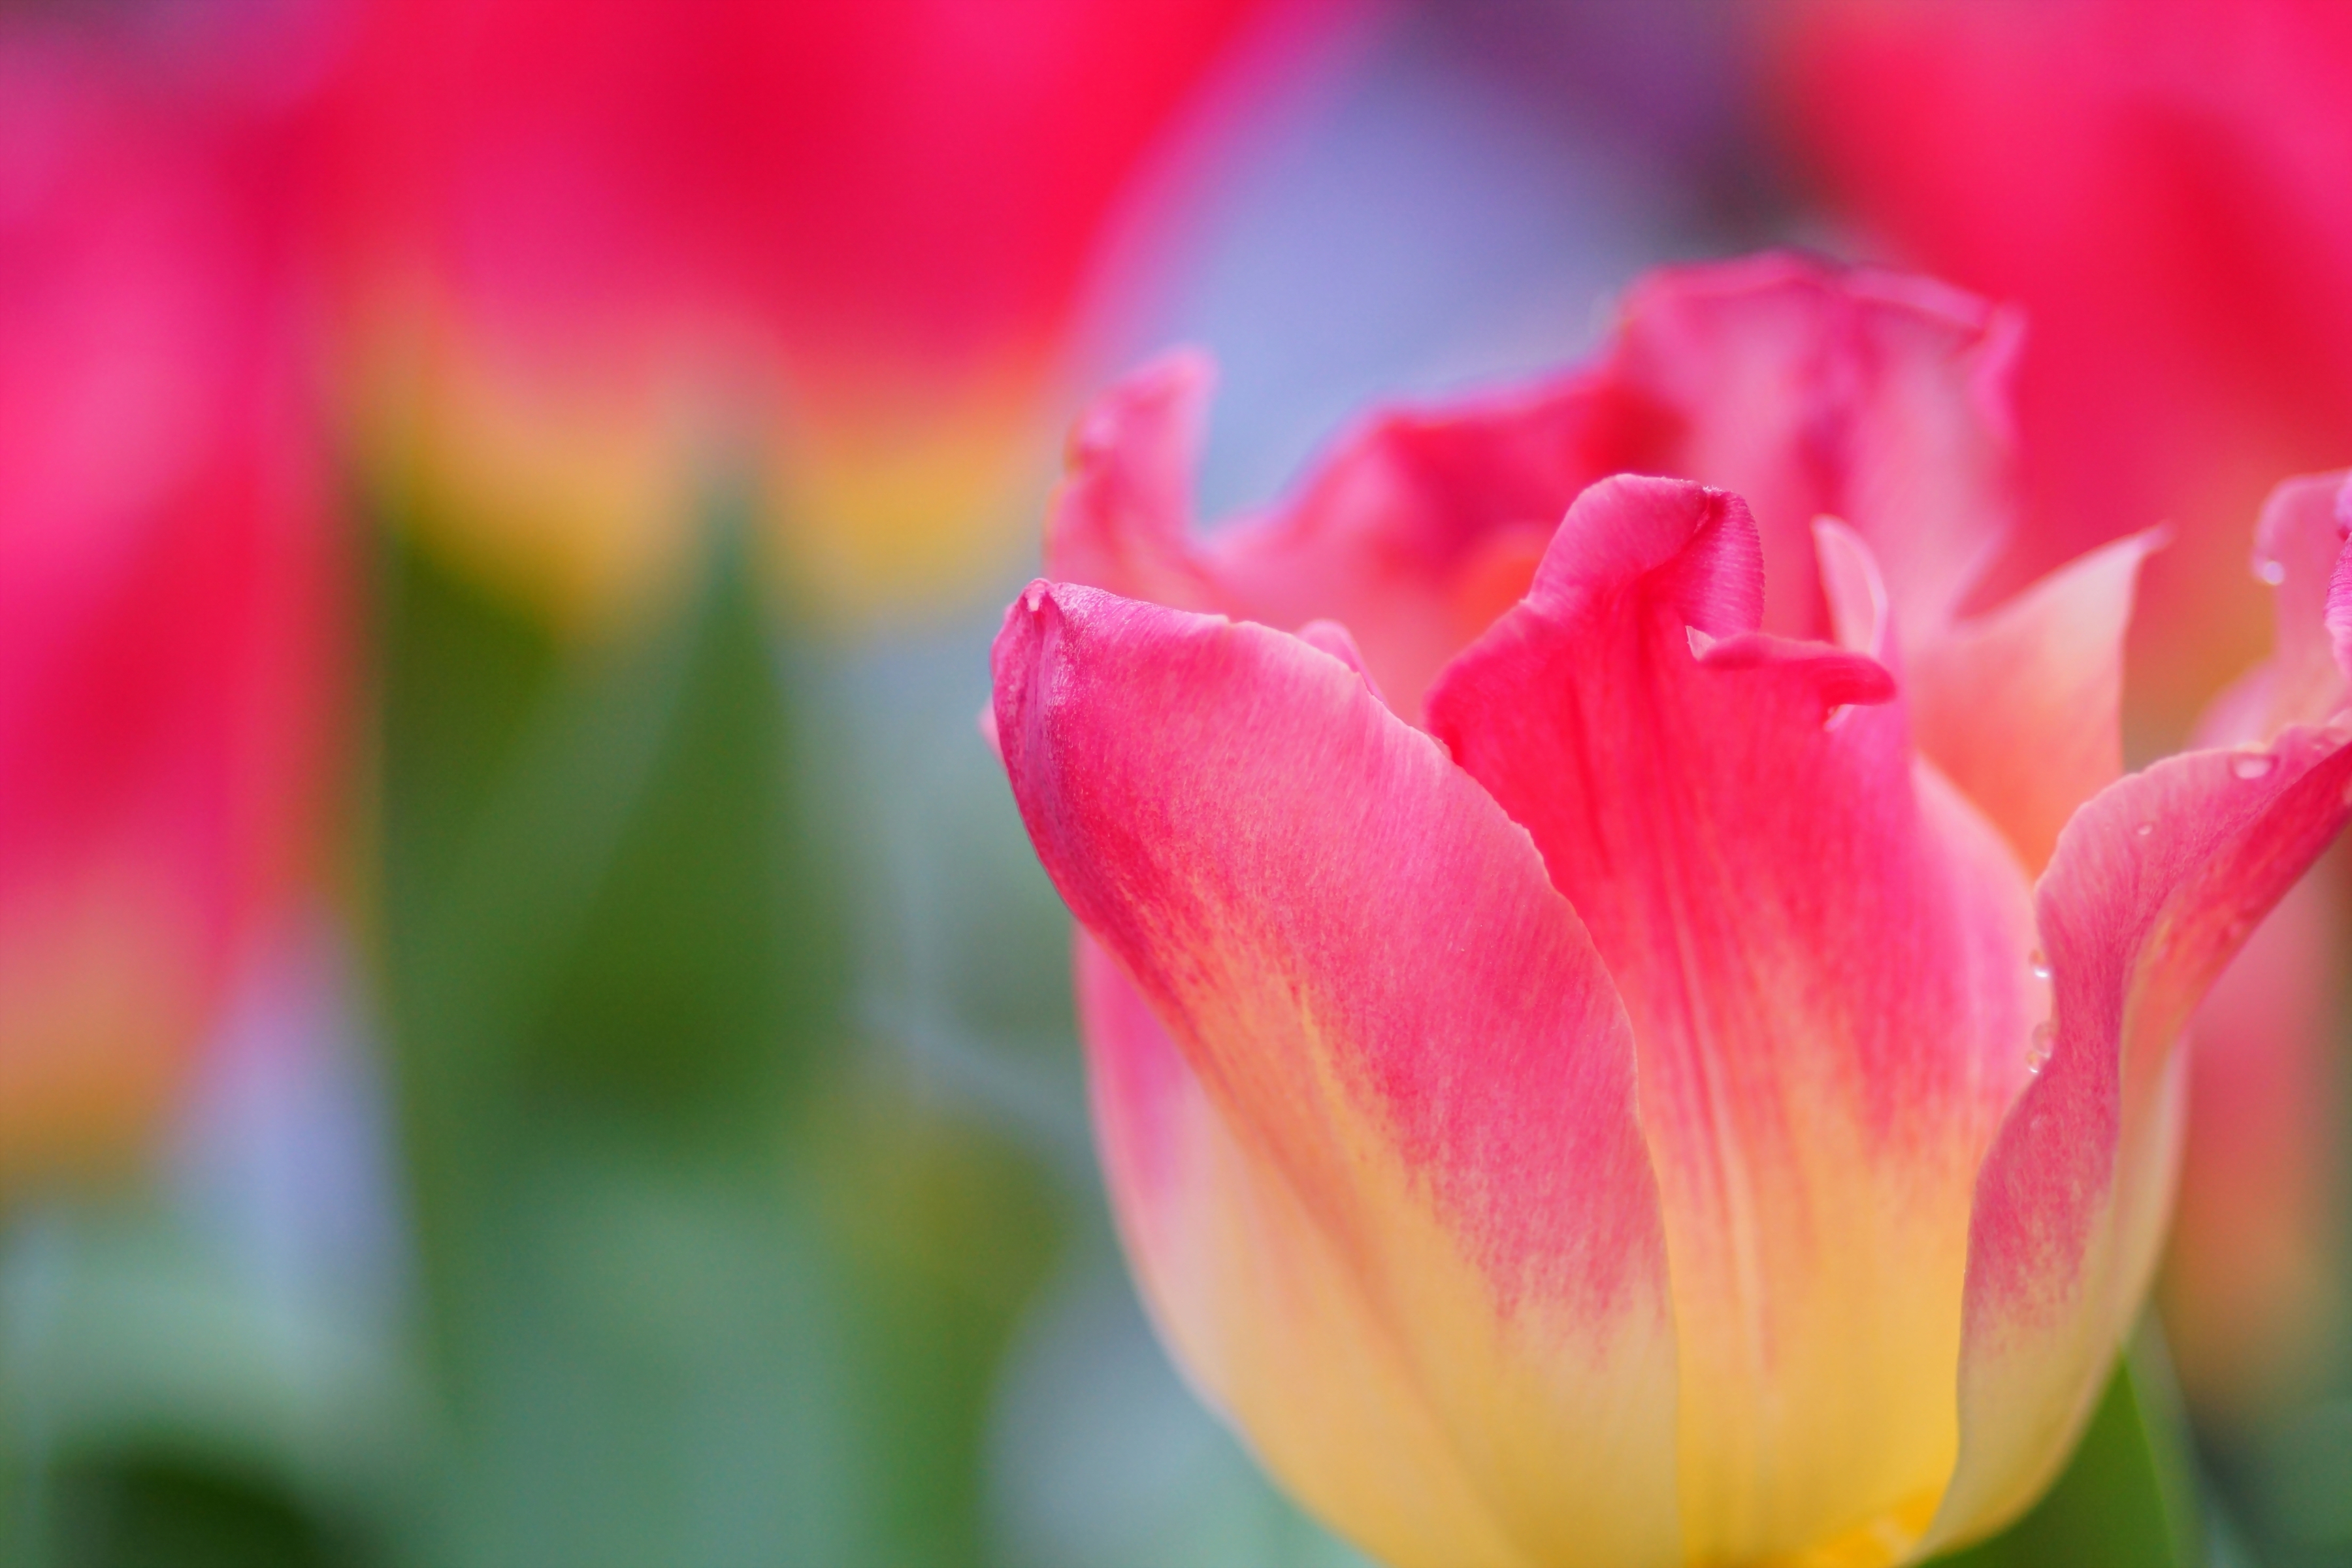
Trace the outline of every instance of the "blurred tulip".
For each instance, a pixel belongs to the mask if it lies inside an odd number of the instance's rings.
[[[1597,366],[1549,385],[1443,412],[1380,416],[1343,444],[1290,503],[1201,539],[1189,536],[1189,479],[1207,375],[1180,357],[1114,391],[1080,426],[1048,534],[1047,572],[1011,608],[996,646],[994,728],[1031,839],[1080,924],[1076,975],[1101,1146],[1129,1255],[1171,1348],[1301,1500],[1387,1562],[1412,1564],[1897,1563],[1987,1534],[2024,1510],[2062,1466],[2140,1308],[2169,1203],[2186,1071],[2173,1044],[2213,975],[2345,819],[2352,764],[2338,683],[2279,681],[2281,727],[2263,748],[2196,750],[2120,777],[2117,669],[2143,540],[2107,546],[1979,616],[1960,613],[2006,531],[2008,320],[1934,285],[1768,258],[1645,282]],[[2284,658],[2303,668],[2328,638],[2298,556]]]
[[[577,628],[608,622],[680,580],[719,469],[747,460],[764,469],[773,550],[790,580],[837,609],[940,595],[1001,562],[1043,395],[1063,353],[1087,264],[1124,184],[1163,130],[1248,30],[1285,6],[1264,0],[1024,0],[1013,5],[917,0],[842,6],[730,1],[679,8],[631,0],[424,0],[373,6],[358,33],[331,185],[349,258],[371,458],[429,540],[482,580]]]
[[[2032,498],[2029,563],[2168,519],[2176,546],[2151,563],[2131,654],[2138,721],[2151,733],[2178,734],[2203,700],[2260,651],[2261,592],[2243,564],[2258,500],[2279,474],[2352,458],[2352,227],[2340,191],[2352,157],[2352,12],[2327,0],[1913,0],[1902,5],[1814,0],[1776,11],[1786,120],[1820,170],[1830,199],[1914,262],[2026,307],[2032,325],[2018,394]],[[2335,1214],[2330,1057],[2343,1020],[2326,972],[2339,957],[2330,890],[2290,900],[2281,931],[2261,936],[2198,1024],[2197,1127],[2189,1135],[2178,1244],[2164,1300],[2185,1384],[2202,1410],[2242,1415],[2313,1363],[2330,1301]]]
[[[2352,9],[2320,0],[1808,0],[1779,10],[1780,95],[1790,130],[1820,173],[1826,197],[1909,263],[2026,310],[2033,334],[2017,384],[2032,510],[2022,552],[2033,567],[2161,521],[2175,528],[2176,546],[2150,566],[2133,659],[2136,706],[2167,734],[2179,734],[2204,698],[2263,651],[2263,598],[2243,570],[2250,522],[2279,475],[2344,463],[2352,450],[2352,215],[2341,199],[2344,169],[2352,165]]]
[[[287,895],[302,858],[331,659],[326,483],[306,405],[265,161],[216,108],[174,98],[80,40],[15,22],[0,28],[0,1187],[119,1162],[148,1135],[174,1094],[231,973]]]

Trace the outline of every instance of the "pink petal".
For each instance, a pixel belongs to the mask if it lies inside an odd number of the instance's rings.
[[[1179,353],[1149,366],[1100,399],[1074,436],[1069,475],[1054,502],[1045,558],[1049,575],[1175,606],[1214,610],[1286,627],[1322,618],[1345,622],[1362,642],[1369,673],[1407,718],[1417,720],[1423,690],[1445,661],[1519,597],[1566,503],[1625,444],[1610,398],[1579,380],[1430,415],[1384,414],[1348,438],[1285,509],[1192,540],[1189,476],[1197,454],[1212,374],[1204,358]]]
[[[2221,694],[2200,719],[2197,736],[2205,744],[2260,742],[2289,723],[2323,723],[2347,700],[2346,639],[2352,627],[2341,561],[2352,516],[2352,474],[2338,472],[2288,479],[2271,491],[2258,525],[2253,563],[2255,575],[2273,587],[2273,652],[2264,663]]]
[[[1756,637],[1755,526],[1738,499],[1679,481],[1620,477],[1594,486],[1570,510],[1525,603],[1457,660],[1431,697],[1431,729],[1537,841],[1555,885],[1579,909],[1624,998],[1638,1045],[1643,1123],[1662,1192],[1682,1354],[1682,1501],[1689,1560],[1753,1562],[1838,1541],[1916,1538],[1932,1513],[1958,1444],[1951,1394],[1972,1183],[1982,1152],[2023,1073],[2030,1026],[2039,1008],[2026,882],[1997,835],[1929,770],[1915,768],[1886,671],[1852,649]]]
[[[1223,608],[1223,592],[1194,560],[1188,536],[1192,512],[1192,475],[1203,437],[1214,371],[1205,353],[1180,349],[1143,367],[1102,395],[1080,420],[1071,435],[1065,479],[1051,506],[1045,548],[1045,570],[1056,580],[1096,585],[1127,596],[1180,607]]]
[[[1832,641],[1838,645],[1885,663],[1896,658],[1893,647],[1891,604],[1874,553],[1853,529],[1834,519],[1822,516],[1813,525],[1814,542]]]
[[[1339,442],[1289,501],[1193,540],[1188,478],[1203,422],[1211,373],[1198,355],[1178,354],[1147,368],[1106,396],[1079,426],[1047,534],[1048,574],[1175,606],[1218,611],[1287,628],[1323,617],[1345,622],[1360,640],[1370,673],[1403,717],[1418,723],[1425,691],[1446,662],[1519,598],[1569,503],[1591,482],[1619,471],[1689,476],[1740,492],[1753,501],[1772,596],[1762,623],[1775,632],[1817,636],[1824,627],[1810,528],[1822,512],[1846,519],[1885,563],[1892,605],[1911,637],[1935,636],[2000,545],[2008,525],[2009,442],[2000,398],[2013,345],[2014,323],[1974,300],[1919,280],[1777,256],[1655,273],[1630,296],[1616,339],[1591,368],[1518,391],[1427,411],[1381,413]]]
[[[1294,500],[1272,515],[1220,531],[1203,552],[1238,613],[1285,626],[1325,616],[1348,623],[1362,641],[1371,670],[1403,714],[1417,723],[1427,688],[1450,658],[1519,600],[1569,501],[1591,479],[1638,460],[1654,417],[1601,380],[1577,375],[1517,394],[1470,402],[1443,411],[1383,413],[1345,439]]]
[[[1680,1562],[1674,1497],[1675,1358],[1655,1188],[1633,1110],[1633,1054],[1624,1013],[1586,932],[1521,831],[1428,740],[1393,717],[1345,664],[1286,635],[1041,581],[1012,606],[995,648],[996,714],[1009,776],[1033,842],[1065,899],[1126,980],[1081,954],[1081,984],[1103,1136],[1126,1234],[1173,1347],[1299,1497],[1390,1562],[1414,1564]]]
[[[341,520],[315,402],[308,310],[292,272],[279,120],[250,121],[198,65],[167,94],[79,30],[11,12],[0,23],[0,1187],[116,1164],[155,1137],[238,973],[305,898],[343,704]]]
[[[2100,793],[2067,826],[2035,894],[2041,934],[2054,971],[2055,1033],[2047,1066],[2012,1110],[1983,1166],[1971,1234],[1960,1394],[1963,1449],[1930,1544],[1946,1546],[1996,1530],[2036,1497],[2069,1452],[2144,1297],[2167,1217],[2181,1130],[2186,1054],[2173,1049],[2200,999],[2263,915],[2343,826],[2352,759],[2339,731],[2286,730],[2269,752],[2206,750],[2172,757]]]
[[[1917,648],[1907,673],[1916,744],[2000,827],[2029,871],[2040,871],[2073,812],[2123,772],[2119,710],[2124,646],[2139,567],[2159,541],[2144,533],[2106,546],[2060,570],[1983,616],[1962,621]]]
[[[1822,629],[1811,526],[1822,512],[1843,519],[1867,541],[1883,566],[1896,618],[1914,637],[1931,635],[1948,619],[2000,550],[2011,522],[2011,449],[2005,392],[2020,334],[2014,318],[1928,280],[1864,269],[1838,269],[1791,255],[1767,255],[1736,262],[1653,272],[1632,294],[1603,376],[1674,415],[1673,436],[1641,471],[1687,476],[1740,494],[1757,517],[1771,585],[1764,622],[1772,630],[1819,636]]]

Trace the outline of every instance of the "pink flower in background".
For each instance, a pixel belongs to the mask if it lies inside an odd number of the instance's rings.
[[[766,468],[772,543],[797,584],[838,605],[950,591],[1003,559],[1004,495],[1034,455],[1024,438],[1063,355],[1086,272],[1129,178],[1204,83],[1273,13],[1339,9],[1253,0],[887,1],[838,7],[735,0],[677,8],[634,0],[424,0],[371,6],[353,49],[332,183],[361,329],[365,420],[379,472],[408,489],[415,524],[485,580],[572,622],[598,620],[676,578],[717,467],[749,454]]]
[[[1835,205],[1902,258],[2027,308],[2032,325],[2018,383],[2032,506],[2020,558],[2046,563],[2099,540],[2168,520],[2176,543],[2151,563],[2131,654],[2137,716],[2150,733],[2171,735],[2260,649],[2263,589],[2245,567],[2257,504],[2278,476],[2352,460],[2352,210],[2341,195],[2352,157],[2352,11],[2326,0],[1918,0],[1900,5],[1824,1],[1775,12],[1784,115]],[[2191,1133],[2167,1321],[2185,1383],[2203,1408],[2243,1410],[2286,1388],[2316,1351],[2339,1235],[2331,1068],[2343,1024],[2326,974],[2340,959],[2339,891],[2315,889],[2281,913],[2293,928],[2258,935],[2244,977],[2221,985],[2198,1028],[2198,1122]]]
[[[2142,1301],[2169,1201],[2186,1071],[2175,1042],[2206,986],[2347,815],[2343,690],[2305,667],[2326,641],[2309,552],[2286,563],[2294,621],[2260,746],[2193,751],[2119,777],[2120,650],[2144,541],[2111,544],[1981,613],[1969,603],[2009,523],[2008,320],[1934,285],[1772,258],[1654,277],[1593,368],[1512,396],[1374,420],[1340,443],[1289,503],[1195,539],[1187,494],[1207,384],[1197,360],[1172,359],[1114,391],[1079,427],[1048,534],[1047,574],[1012,606],[995,648],[995,731],[1032,841],[1079,922],[1077,980],[1101,1147],[1129,1257],[1171,1349],[1303,1501],[1388,1563],[1435,1565],[1908,1561],[1995,1530],[2027,1506],[2062,1466]]]
[[[1906,263],[2025,309],[2033,325],[2017,388],[2030,496],[2027,563],[2052,563],[2102,541],[2167,521],[2177,544],[2150,568],[2134,662],[2137,706],[2167,734],[2179,734],[2210,694],[2262,652],[2262,592],[2243,570],[2252,518],[2277,477],[2352,460],[2352,215],[2341,194],[2352,158],[2352,9],[2324,0],[1811,0],[1776,11],[1779,94],[1791,135],[1820,174],[1828,202]]]
[[[173,97],[81,40],[16,26],[0,32],[0,1183],[119,1160],[150,1132],[179,1086],[232,971],[287,898],[306,855],[334,648],[325,473],[294,339],[272,164],[264,146],[215,104]]]

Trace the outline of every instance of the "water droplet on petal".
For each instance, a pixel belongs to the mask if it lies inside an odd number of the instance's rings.
[[[2025,1059],[2025,1066],[2029,1074],[2038,1074],[2050,1060],[2054,1035],[2054,1025],[2046,1019],[2035,1026]]]
[[[2144,838],[2152,835],[2155,826],[2152,821],[2143,821],[2137,825],[2134,830],[2136,837]]]
[[[2275,559],[2264,558],[2255,563],[2255,574],[2264,584],[2276,587],[2284,582],[2287,570],[2283,563]]]
[[[2231,770],[2233,775],[2242,780],[2255,780],[2267,775],[2275,766],[2276,758],[2266,752],[2241,752],[2233,756],[2231,763]]]
[[[2044,953],[2037,948],[2032,952],[2029,962],[2031,970],[2035,978],[2045,981],[2050,979],[2053,972],[2051,964]]]

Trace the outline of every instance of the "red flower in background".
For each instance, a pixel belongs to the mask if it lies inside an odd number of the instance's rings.
[[[2352,457],[2352,10],[2327,0],[1825,0],[1777,13],[1780,105],[1832,203],[1905,259],[2025,308],[2031,324],[2017,385],[2031,506],[2021,571],[2162,520],[2173,524],[2175,545],[2150,562],[2131,652],[2138,722],[2167,739],[2262,648],[2264,594],[2248,568],[2252,520],[2278,474],[2340,466]],[[2331,1068],[2336,1018],[2311,966],[2335,962],[2333,889],[2300,894],[2256,940],[2244,966],[2267,980],[2224,983],[2199,1023],[2195,1122],[2167,1305],[2185,1380],[2208,1406],[2255,1397],[2309,1352],[2335,1238]]]
[[[89,41],[20,27],[0,32],[0,1184],[118,1159],[148,1133],[170,1100],[236,963],[287,898],[304,857],[333,647],[326,478],[310,418],[268,148],[219,106],[139,79]]]
[[[332,187],[352,268],[379,465],[412,489],[417,522],[487,578],[567,618],[594,620],[674,571],[692,533],[698,473],[750,437],[763,458],[784,563],[803,585],[852,604],[948,588],[996,558],[990,513],[1032,455],[1024,446],[1109,210],[1147,151],[1217,64],[1276,6],[1261,0],[886,0],[847,6],[736,1],[681,7],[626,0],[420,0],[373,7],[358,40]]]

